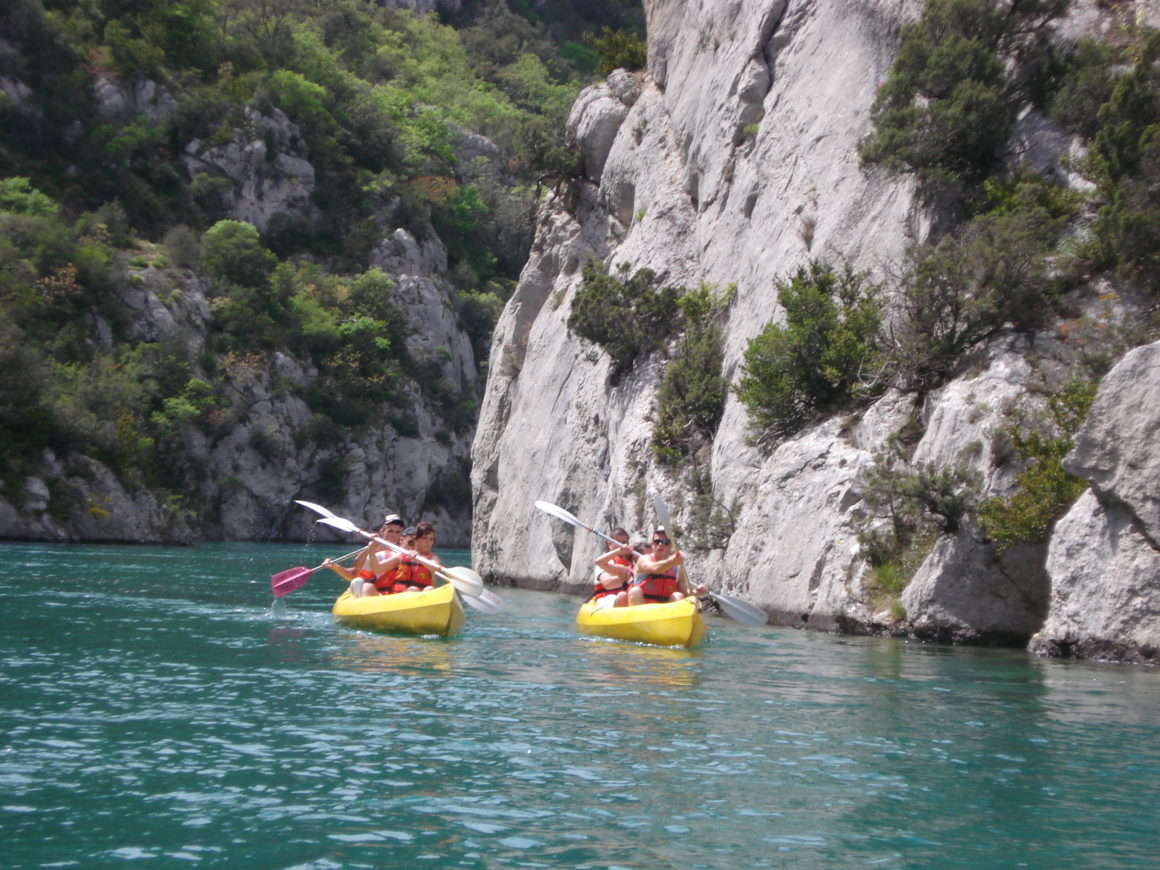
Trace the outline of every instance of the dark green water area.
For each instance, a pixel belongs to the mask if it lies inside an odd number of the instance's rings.
[[[329,610],[343,583],[320,571],[301,590],[274,602],[270,575],[353,549],[339,545],[207,545],[190,548],[6,544],[0,546],[0,861],[3,867],[494,868],[966,868],[1155,867],[1160,850],[1160,672],[1154,669],[1039,660],[1022,653],[819,635],[770,626],[754,629],[713,617],[707,643],[693,652],[582,638],[573,625],[579,598],[501,588],[508,608],[492,616],[468,610],[466,630],[453,640],[383,636],[336,627]],[[442,551],[445,564],[466,564],[468,553]]]

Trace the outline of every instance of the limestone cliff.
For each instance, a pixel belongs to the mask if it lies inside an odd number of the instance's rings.
[[[585,262],[591,257],[610,268],[652,268],[667,285],[738,287],[726,329],[724,375],[734,380],[748,341],[779,316],[773,283],[815,256],[833,257],[880,275],[930,224],[906,176],[888,176],[860,167],[856,144],[870,129],[868,110],[889,67],[900,27],[922,8],[917,0],[840,0],[833,2],[647,0],[649,68],[636,76],[621,71],[580,95],[569,128],[585,158],[584,182],[545,201],[532,255],[494,336],[489,380],[473,450],[474,566],[492,580],[546,588],[583,588],[601,542],[534,509],[536,498],[562,505],[590,524],[649,531],[653,495],[662,495],[680,524],[689,514],[685,481],[665,472],[651,457],[651,416],[664,360],[654,354],[610,387],[609,358],[598,347],[569,334],[566,323]],[[826,420],[764,452],[750,444],[744,407],[731,395],[706,462],[717,502],[737,506],[727,546],[689,554],[692,575],[762,606],[777,624],[990,642],[1025,642],[1059,606],[1058,569],[1047,563],[1045,546],[1016,547],[1000,555],[971,528],[939,540],[905,593],[906,620],[875,612],[856,535],[866,471],[891,434],[909,425],[921,434],[911,461],[946,466],[962,460],[965,445],[986,493],[1003,492],[1012,479],[993,439],[1014,404],[1035,405],[1034,372],[1024,359],[1025,340],[1007,339],[988,346],[969,374],[920,398],[890,392],[859,418]],[[1028,118],[1022,132],[1037,145],[1038,159],[1059,169],[1067,137],[1036,133]],[[1082,8],[1072,19],[1072,27],[1107,26],[1097,10]],[[1037,346],[1049,357],[1053,336],[1042,335]],[[1122,628],[1107,621],[1094,631],[1116,633]]]

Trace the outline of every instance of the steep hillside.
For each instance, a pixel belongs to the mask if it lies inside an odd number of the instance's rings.
[[[439,520],[446,544],[466,544],[469,522],[468,453],[492,324],[526,258],[539,183],[573,171],[574,155],[562,142],[563,123],[582,74],[563,54],[548,25],[576,40],[586,18],[575,8],[516,14],[504,3],[405,3],[196,0],[162,4],[14,1],[0,9],[0,351],[0,537],[130,540],[282,537],[307,535],[307,521],[292,514],[294,496],[314,497],[365,519],[388,510]],[[594,30],[623,20],[616,5],[589,20]],[[454,27],[419,13],[435,10],[454,18]],[[580,60],[599,60],[599,36]]]

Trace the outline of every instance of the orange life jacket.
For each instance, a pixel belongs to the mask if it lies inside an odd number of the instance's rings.
[[[645,574],[637,575],[635,579],[635,585],[641,588],[647,601],[666,602],[674,592],[679,591],[679,581],[678,568],[675,566],[667,572],[662,574]]]
[[[626,587],[624,583],[620,587],[607,588],[600,583],[599,578],[603,572],[598,571],[595,586],[595,590],[592,596],[593,599],[598,599],[611,595],[616,595]],[[631,571],[633,567],[632,561],[627,557],[618,554],[611,559],[613,563],[627,568]]]
[[[410,561],[405,556],[391,579],[390,592],[395,593],[405,591],[411,587],[430,588],[433,584],[434,576],[431,568],[417,561]]]

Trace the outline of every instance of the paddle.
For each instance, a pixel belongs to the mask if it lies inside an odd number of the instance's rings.
[[[327,565],[321,564],[312,568],[298,567],[291,568],[271,576],[271,586],[275,598],[280,598],[292,592],[305,585],[309,576]],[[364,547],[330,561],[336,563],[344,561],[362,552],[366,548]]]
[[[431,568],[437,577],[454,586],[463,596],[463,600],[474,609],[487,613],[496,613],[503,609],[504,603],[500,597],[484,589],[482,579],[476,572],[464,567],[455,567],[445,570],[439,563],[415,555],[416,561]],[[316,521],[344,532],[359,534],[396,552],[407,553],[406,549],[359,528],[350,521],[340,517],[323,517]]]
[[[707,590],[706,594],[719,605],[726,615],[744,625],[755,626],[764,625],[767,621],[767,615],[755,607],[741,600]],[[656,495],[653,500],[654,506],[658,519],[672,540],[674,550],[678,549],[674,526],[666,506],[660,496]],[[684,571],[683,564],[680,570]],[[688,578],[686,572],[686,583]]]
[[[474,609],[490,614],[500,612],[506,604],[500,596],[484,588],[482,577],[470,568],[460,567],[444,569],[437,563],[419,558],[419,561],[435,569],[438,576],[456,587],[464,596],[464,600]],[[341,518],[325,507],[305,500],[296,500],[297,503],[323,516],[318,522],[332,521],[325,524],[344,531],[360,534],[378,542],[397,552],[408,552],[403,548],[360,529],[348,520]]]
[[[764,625],[767,620],[766,615],[755,607],[741,600],[710,591],[706,593],[718,603],[725,614],[742,624],[753,626]],[[607,541],[620,545],[616,540],[584,523],[568,511],[558,506],[542,501],[536,501],[534,506],[568,523],[593,533]],[[658,499],[655,505],[662,524],[669,530],[672,522],[667,520],[667,511]]]

